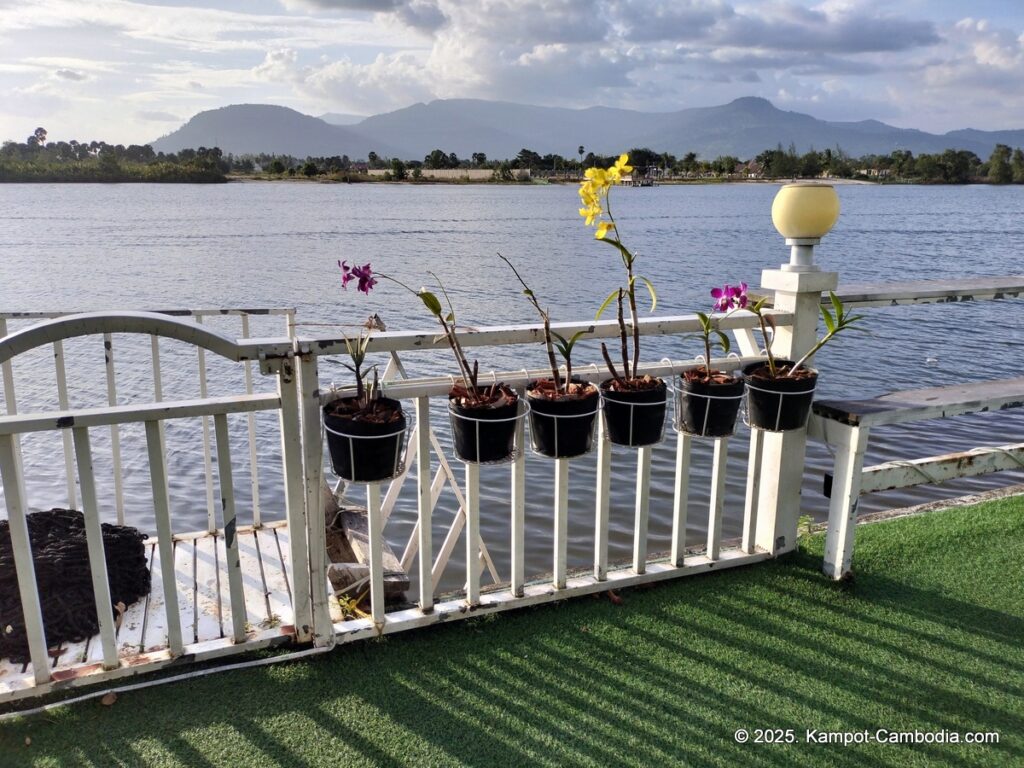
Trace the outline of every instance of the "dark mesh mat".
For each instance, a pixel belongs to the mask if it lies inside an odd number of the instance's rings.
[[[29,514],[27,519],[47,642],[51,648],[65,642],[78,642],[97,634],[99,629],[89,564],[83,513],[73,510],[55,508]],[[150,592],[150,578],[144,541],[148,537],[134,528],[103,523],[102,528],[105,557],[113,607],[121,603],[126,607]],[[0,657],[16,662],[29,662],[28,644],[14,561],[8,521],[2,520],[0,524]]]

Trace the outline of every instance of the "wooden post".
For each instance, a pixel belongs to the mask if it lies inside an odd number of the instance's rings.
[[[237,525],[230,451],[230,439],[226,414],[216,414],[214,418],[217,458],[217,465],[222,503],[223,529],[232,623],[232,636],[235,643],[245,642],[246,637],[247,612],[244,595],[238,543]]]
[[[42,615],[28,530],[26,498],[16,435],[0,435],[0,474],[4,487],[7,512],[19,592],[22,604],[35,684],[44,684],[50,680],[49,662]]]
[[[556,589],[564,589],[566,585],[566,573],[568,522],[568,501],[569,463],[568,459],[555,459],[555,481],[554,490],[555,502],[554,509],[553,584]]]
[[[417,523],[420,602],[420,610],[427,614],[433,610],[434,585],[432,571],[433,552],[432,545],[432,532],[433,486],[430,473],[430,437],[431,431],[429,397],[418,397],[416,401],[416,452],[418,495],[418,519]],[[408,564],[403,562],[403,567],[408,569]]]
[[[297,370],[298,361],[293,358],[272,361],[278,374],[279,411],[286,513],[289,531],[290,571],[288,575],[290,579],[295,620],[296,641],[305,642],[312,640],[313,628],[311,601],[307,530],[308,522],[305,499],[302,440]]]
[[[603,414],[598,414],[597,447],[598,448],[597,467],[595,526],[594,578],[599,581],[604,581],[607,577],[608,551],[608,534],[611,476],[611,444],[607,437],[605,422]]]
[[[648,528],[652,449],[651,445],[638,448],[634,536],[633,569],[636,574],[643,574],[646,570]]]
[[[673,514],[671,554],[670,558],[673,565],[677,567],[683,566],[685,557],[690,463],[691,448],[693,439],[691,435],[679,431],[677,438]]]
[[[82,491],[82,506],[85,525],[91,577],[100,629],[104,669],[116,669],[119,665],[115,636],[116,632],[105,555],[88,428],[77,427],[73,429],[73,439]]]
[[[333,626],[330,616],[327,587],[326,521],[323,497],[321,493],[323,466],[323,443],[321,425],[319,382],[316,356],[306,352],[297,359],[299,366],[299,395],[303,436],[303,461],[306,517],[307,523],[306,537],[309,562],[311,604],[313,616],[313,643],[318,646],[328,645],[333,635]]]
[[[837,448],[828,522],[823,572],[837,581],[850,572],[851,566],[858,506],[861,488],[861,476],[869,429],[865,427],[856,427],[830,422],[829,433],[838,433],[836,438]]]
[[[382,516],[381,509],[381,489],[379,483],[369,483],[367,487],[367,522],[370,553],[370,583],[371,615],[373,623],[378,629],[382,628],[385,621],[385,603],[383,577],[383,549],[384,545]]]
[[[481,559],[480,554],[480,532],[479,527],[480,517],[479,478],[480,468],[478,464],[468,463],[465,466],[466,486],[465,491],[466,504],[465,513],[466,521],[465,525],[466,543],[466,601],[470,608],[480,604]]]
[[[714,452],[710,501],[709,518],[707,532],[707,557],[714,562],[719,559],[720,553],[725,492],[727,468],[728,444],[728,437],[714,439]]]

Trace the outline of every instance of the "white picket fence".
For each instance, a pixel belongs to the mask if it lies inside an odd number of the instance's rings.
[[[528,574],[524,514],[527,495],[539,480],[527,475],[525,422],[518,424],[518,453],[508,465],[508,504],[484,505],[480,497],[480,466],[467,463],[460,472],[437,436],[448,425],[431,422],[431,400],[446,397],[452,377],[408,378],[402,357],[443,347],[435,331],[377,333],[371,341],[370,355],[388,356],[383,392],[404,402],[415,417],[401,477],[365,488],[369,542],[369,617],[343,617],[328,581],[321,408],[344,393],[321,389],[318,359],[345,353],[343,338],[286,337],[246,339],[250,314],[281,313],[292,330],[295,316],[288,310],[208,310],[203,314],[238,314],[243,322],[241,338],[231,339],[190,319],[155,313],[90,313],[50,319],[0,338],[0,362],[8,415],[0,417],[0,469],[33,659],[29,665],[0,664],[0,701],[224,655],[291,640],[323,646],[573,596],[755,563],[795,548],[807,429],[782,434],[750,430],[746,488],[741,539],[733,544],[722,540],[729,438],[716,439],[710,477],[691,477],[692,436],[676,434],[672,508],[656,512],[672,519],[671,549],[666,558],[649,554],[647,527],[651,514],[651,447],[636,449],[633,555],[628,563],[609,562],[608,534],[613,458],[601,419],[593,457],[550,461],[555,487],[549,573]],[[20,436],[40,431],[64,434],[69,505],[81,508],[87,519],[90,561],[101,627],[99,637],[54,654],[45,637],[28,541],[26,479],[18,445]],[[156,537],[148,546],[154,586],[149,599],[114,618],[107,595],[90,430],[117,430],[127,424],[144,424]],[[172,419],[201,419],[205,424],[203,446],[208,508],[206,531],[174,533],[163,428]],[[764,281],[775,289],[776,354],[798,356],[812,344],[821,296],[836,276],[819,272],[797,274],[771,270]],[[252,480],[253,509],[243,512],[250,525],[240,524],[233,469],[248,462],[254,479],[262,459],[256,449],[250,417],[261,410],[278,414],[285,520],[273,524],[261,519],[258,481]],[[108,400],[92,408],[69,408],[60,352],[64,340],[91,335],[107,340]],[[416,482],[416,522],[401,550],[401,566],[416,577],[415,602],[391,608],[385,603],[383,561],[385,528],[404,486]],[[152,337],[154,388],[152,402],[118,405],[110,341],[116,334],[143,334]],[[56,411],[18,413],[12,359],[48,344],[53,347],[60,408]],[[574,466],[594,461],[596,475],[592,568],[572,571],[566,557]],[[1024,289],[1024,279],[1016,278],[952,286],[894,286],[848,295],[852,306],[1000,296]],[[160,386],[159,338],[193,344],[198,357],[199,398],[164,402]],[[460,332],[465,348],[539,344],[541,326],[529,325]],[[686,551],[689,486],[706,480],[710,487],[706,546],[699,552]],[[205,382],[207,352],[246,367],[244,392],[210,397]],[[721,318],[721,327],[735,336],[740,356],[720,363],[736,367],[760,358],[753,316],[743,313]],[[500,573],[481,535],[480,520],[490,515],[509,515],[511,563]],[[642,319],[639,331],[656,346],[656,338],[697,332],[695,316]],[[437,589],[461,540],[465,549],[463,589],[443,594]],[[459,508],[443,537],[434,537],[434,511],[445,488],[453,493]],[[249,421],[248,451],[241,457],[231,451],[227,424],[232,416]],[[564,335],[583,329],[590,338],[612,338],[618,333],[614,322],[556,325]],[[699,364],[693,359],[647,363],[640,371],[668,378]],[[494,371],[494,378],[521,390],[544,370]],[[276,393],[254,393],[251,366],[276,379]],[[578,364],[574,372],[591,382],[605,378],[599,365]],[[126,471],[116,460],[115,484]],[[116,456],[121,446],[116,438],[109,443]]]

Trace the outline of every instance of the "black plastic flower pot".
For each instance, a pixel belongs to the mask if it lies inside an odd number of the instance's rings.
[[[617,391],[610,390],[613,380],[609,379],[600,384],[607,438],[614,444],[630,447],[640,447],[660,442],[663,436],[667,399],[667,386],[664,381],[658,381],[657,386],[648,389]]]
[[[397,410],[400,414],[397,420],[384,423],[333,413],[334,403],[328,403],[322,411],[333,471],[337,476],[349,481],[363,483],[377,482],[390,479],[401,474],[407,428],[407,422],[399,401],[388,398],[380,398],[379,404]]]
[[[535,383],[531,383],[527,391],[530,408],[530,425],[533,450],[540,455],[551,458],[571,458],[589,453],[592,447],[595,420],[599,404],[597,388],[592,388],[582,397],[555,399],[531,395]]]
[[[467,463],[499,463],[509,460],[513,455],[515,448],[515,433],[518,420],[525,416],[525,405],[521,406],[520,401],[495,408],[485,407],[466,407],[458,405],[454,400],[448,400],[454,450],[460,460]]]
[[[677,383],[675,421],[674,426],[677,431],[697,436],[718,438],[732,435],[735,429],[735,424],[744,391],[744,381],[740,378],[736,378],[729,382],[707,382],[696,379],[687,380],[681,376]]]
[[[754,428],[778,432],[797,430],[805,427],[811,408],[818,375],[814,369],[807,369],[807,375],[797,378],[781,376],[773,378],[767,375],[767,364],[759,362],[746,366],[743,371],[747,389],[747,408],[749,425]],[[775,360],[778,369],[793,365],[791,360]]]

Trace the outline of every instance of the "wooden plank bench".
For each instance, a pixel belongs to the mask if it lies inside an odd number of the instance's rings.
[[[863,462],[870,431],[873,427],[1015,408],[1024,406],[1024,377],[897,392],[875,398],[860,400],[822,400],[814,402],[813,411],[818,423],[813,431],[837,448],[830,492],[830,506],[823,572],[835,579],[843,578],[850,572],[859,497],[863,493],[946,480],[1024,466],[1024,443],[970,451],[903,462],[892,462],[864,469]]]

